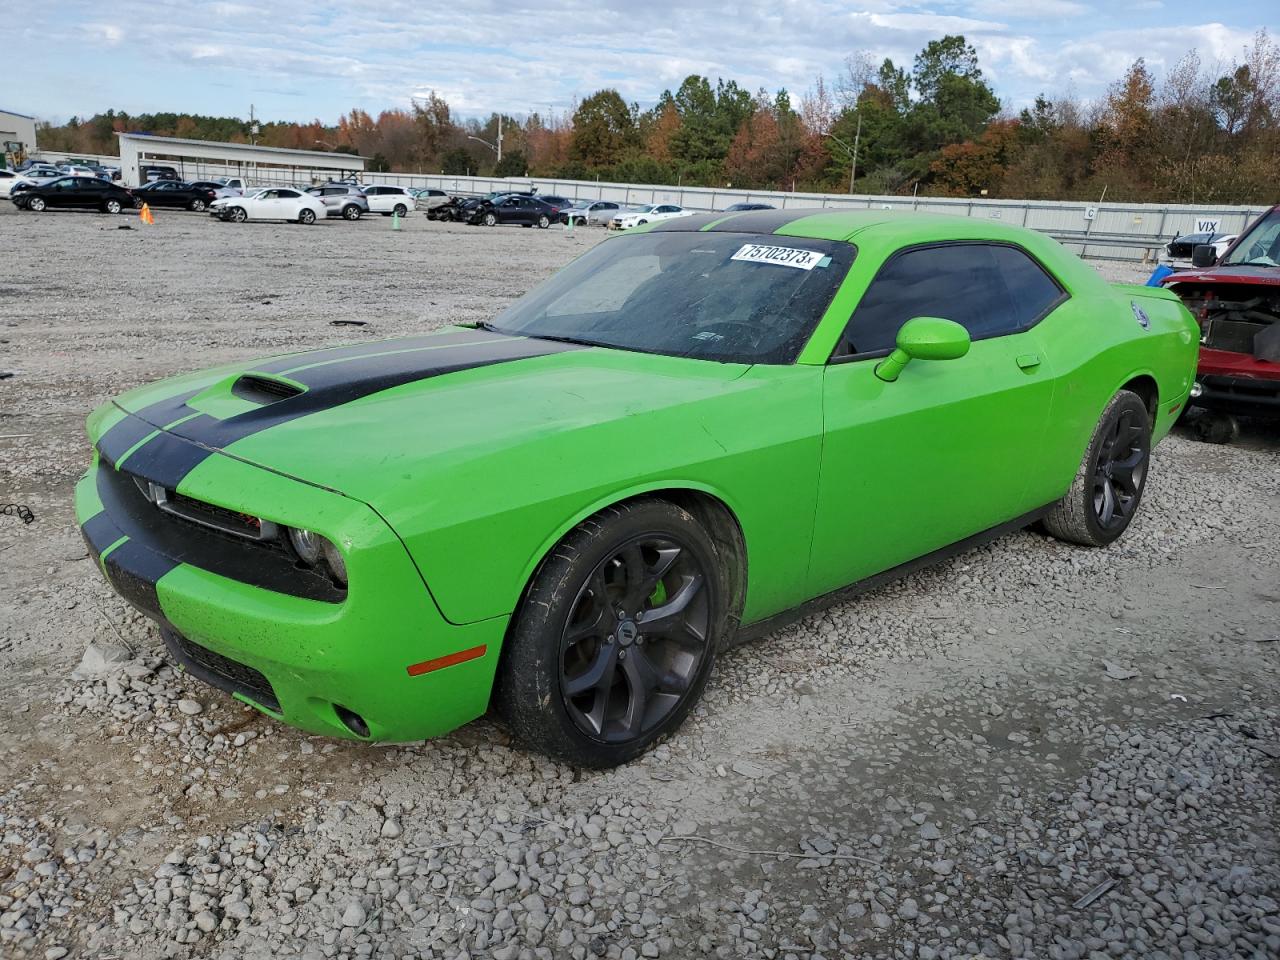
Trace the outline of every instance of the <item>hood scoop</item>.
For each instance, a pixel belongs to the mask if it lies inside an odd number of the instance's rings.
[[[303,394],[304,390],[300,385],[262,374],[248,373],[237,378],[229,390],[233,396],[260,405],[266,405]]]

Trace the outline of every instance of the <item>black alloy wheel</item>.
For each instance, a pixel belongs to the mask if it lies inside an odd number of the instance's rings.
[[[511,733],[531,748],[585,767],[607,768],[629,761],[678,728],[700,697],[713,668],[716,654],[735,628],[744,582],[739,576],[734,521],[711,515],[697,517],[675,503],[655,498],[640,498],[609,507],[580,523],[545,557],[530,581],[504,641],[492,701]]]
[[[1152,427],[1151,414],[1144,400],[1132,391],[1123,389],[1113,397],[1102,414],[1070,488],[1064,496],[1052,505],[1042,520],[1043,527],[1058,540],[1100,548],[1114,541],[1124,533],[1138,510],[1148,475]]]
[[[1116,419],[1100,448],[1094,471],[1093,510],[1099,526],[1107,532],[1126,526],[1136,509],[1145,480],[1149,442],[1149,424],[1138,422],[1133,410],[1123,410]]]
[[[568,714],[583,734],[606,742],[623,743],[639,739],[659,726],[677,707],[699,673],[707,648],[711,613],[707,573],[691,551],[670,536],[653,534],[631,540],[599,563],[579,591],[562,634],[560,654],[560,688]]]

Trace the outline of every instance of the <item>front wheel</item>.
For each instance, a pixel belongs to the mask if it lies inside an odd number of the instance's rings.
[[[494,704],[513,734],[533,749],[576,764],[603,769],[628,761],[677,728],[698,701],[712,669],[716,651],[730,628],[730,580],[726,560],[701,524],[688,512],[664,500],[640,499],[605,509],[574,528],[541,564],[517,613],[505,645],[494,689]]]
[[[1152,426],[1148,409],[1140,397],[1128,390],[1121,390],[1110,401],[1102,415],[1070,489],[1051,509],[1043,521],[1044,528],[1057,539],[1088,546],[1100,547],[1111,543],[1124,533],[1139,508],[1148,473]]]
[[[497,219],[495,215],[490,213],[483,216],[483,225],[491,227],[497,225]]]
[[[108,199],[104,204],[103,208],[106,213],[114,215],[120,213],[122,209],[122,206],[119,200],[113,199]]]
[[[541,215],[537,222],[537,226],[541,229],[547,229],[550,225],[550,219],[545,215]]]
[[[247,219],[247,213],[244,208],[236,206],[230,212],[230,219],[236,223],[244,223]]]
[[[316,216],[315,212],[307,208],[303,208],[298,215],[298,223],[305,225],[309,225],[314,224],[316,220]]]
[[[46,208],[46,202],[42,197],[36,196],[28,199],[25,205],[26,209],[35,212],[43,212]]]

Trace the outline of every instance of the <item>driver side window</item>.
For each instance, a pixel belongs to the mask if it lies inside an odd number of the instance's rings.
[[[906,321],[919,316],[942,317],[962,324],[974,340],[1017,333],[1030,328],[1066,297],[1064,292],[1030,256],[1016,246],[962,241],[910,249],[892,258],[881,269],[857,306],[834,356],[878,355],[893,349],[898,331]]]

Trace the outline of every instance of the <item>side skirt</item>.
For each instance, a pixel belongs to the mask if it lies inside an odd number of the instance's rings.
[[[983,531],[927,554],[810,600],[790,609],[761,620],[742,626],[726,645],[724,649],[730,649],[740,644],[756,640],[802,619],[839,603],[848,601],[908,575],[1027,527],[1047,514],[1054,504],[1050,503],[1019,517]]]

